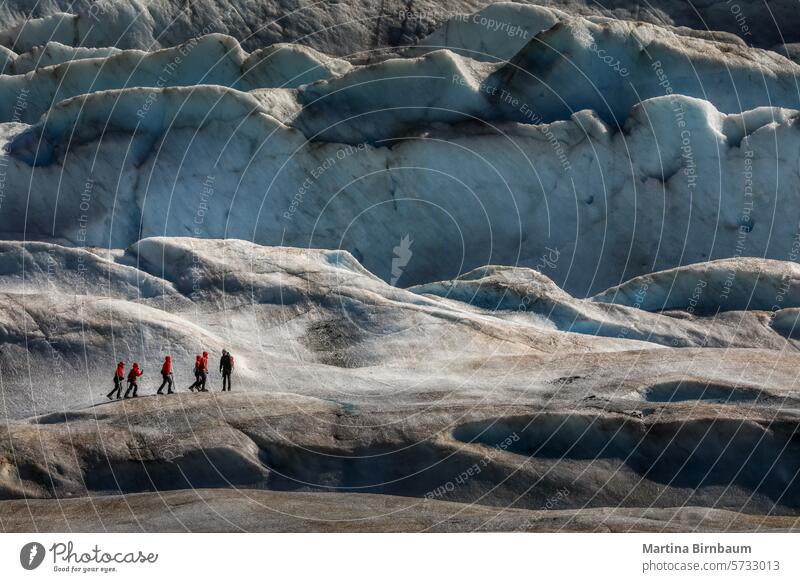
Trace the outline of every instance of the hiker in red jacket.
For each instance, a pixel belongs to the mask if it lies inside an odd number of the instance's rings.
[[[193,392],[196,387],[199,392],[199,387],[201,383],[202,358],[200,355],[196,355],[195,365],[193,370],[195,377],[195,382],[189,386],[189,390]]]
[[[128,382],[128,387],[124,396],[124,398],[129,398],[129,394],[130,394],[132,390],[132,397],[138,397],[138,385],[137,380],[143,373],[139,366],[137,362],[134,362],[133,366],[129,373],[127,378]]]
[[[114,374],[114,388],[106,397],[113,401],[112,395],[116,393],[116,399],[121,399],[121,391],[125,377],[124,366],[124,362],[120,361],[117,366],[116,370]]]
[[[226,391],[226,385],[227,387],[227,391],[231,391],[231,374],[234,367],[234,358],[227,350],[223,350],[219,365],[219,370],[222,376],[223,386],[221,391]]]
[[[199,390],[203,392],[207,392],[206,385],[207,378],[208,374],[208,360],[209,356],[208,352],[204,351],[201,360],[201,384]]]
[[[162,390],[166,384],[168,386],[168,390],[167,394],[173,394],[173,381],[171,363],[171,357],[167,355],[161,369],[162,383],[158,389],[156,394],[162,394]]]

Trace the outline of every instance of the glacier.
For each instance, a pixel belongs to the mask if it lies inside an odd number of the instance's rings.
[[[265,3],[236,2],[231,0],[193,0],[191,9],[167,0],[144,3],[139,0],[9,0],[0,7],[0,19],[7,27],[0,36],[0,43],[20,52],[52,40],[69,44],[80,42],[85,46],[154,49],[176,44],[209,32],[229,34],[255,47],[280,42],[304,44],[330,54],[344,55],[384,48],[412,45],[442,27],[455,12],[460,18],[496,4],[490,0],[448,0],[447,5],[431,0],[416,0],[411,6],[404,0],[387,0],[378,4],[361,0],[341,0],[334,3],[276,0]],[[798,17],[793,0],[770,0],[766,15],[763,0],[739,0],[736,4],[740,14],[735,14],[727,0],[711,0],[689,4],[682,0],[662,0],[658,4],[631,0],[607,0],[601,4],[587,0],[540,0],[519,2],[522,6],[538,5],[586,17],[602,16],[684,28],[696,31],[724,31],[765,49],[798,41]]]
[[[798,340],[769,327],[769,312],[755,309],[712,315],[677,309],[654,314],[634,307],[572,298],[536,270],[489,266],[455,279],[404,291],[383,282],[345,252],[259,246],[245,241],[164,237],[145,239],[123,252],[93,252],[46,243],[4,243],[0,248],[0,326],[4,424],[0,455],[4,467],[23,466],[24,471],[0,471],[0,509],[9,527],[26,528],[17,504],[30,503],[29,519],[46,519],[54,505],[96,496],[102,506],[124,496],[149,525],[160,521],[147,510],[148,493],[172,499],[191,488],[228,515],[226,492],[236,489],[283,506],[303,492],[310,513],[320,517],[331,502],[345,521],[358,518],[339,497],[343,492],[365,504],[371,495],[425,498],[445,516],[479,500],[487,516],[511,503],[523,514],[498,529],[532,517],[526,528],[540,529],[539,512],[553,487],[571,489],[557,519],[583,516],[580,531],[602,528],[608,518],[600,509],[619,506],[617,528],[677,527],[675,511],[700,528],[750,529],[755,515],[763,528],[784,528],[796,516],[798,453],[792,434],[796,427]],[[136,358],[144,368],[143,392],[150,392],[164,350],[173,354],[179,395],[104,403],[106,362]],[[238,365],[233,394],[188,394],[191,354],[205,348],[217,354],[223,346],[234,351]],[[736,269],[757,297],[782,274],[777,263],[741,259],[695,271]],[[492,450],[491,467],[466,487],[441,487]],[[238,514],[232,522],[258,529],[291,529],[298,524],[261,518],[261,526]],[[218,531],[218,522],[188,519],[197,531]],[[689,276],[685,269],[656,276],[659,282]],[[678,506],[714,508],[702,516]],[[798,310],[796,297],[786,296],[785,310]],[[126,528],[110,507],[112,527]],[[587,472],[605,485],[576,478]]]
[[[139,521],[149,530],[250,531],[546,531],[795,531],[800,510],[797,371],[800,346],[800,96],[796,7],[787,0],[727,2],[543,0],[535,3],[477,0],[297,1],[12,0],[0,5],[0,433],[0,519],[8,531],[131,531]],[[112,369],[117,361],[141,365],[140,398],[108,402]],[[211,352],[210,393],[189,394],[194,356]],[[224,348],[236,356],[233,393],[220,393],[215,361]],[[165,354],[171,354],[178,395],[153,396]]]
[[[621,133],[587,110],[554,124],[433,124],[425,134],[386,145],[310,142],[302,132],[273,116],[260,96],[217,86],[152,90],[143,88],[95,93],[63,101],[36,125],[7,124],[0,134],[4,149],[0,163],[8,168],[5,189],[20,194],[4,201],[0,230],[92,246],[125,248],[143,237],[165,235],[245,238],[262,244],[346,249],[380,277],[388,281],[393,247],[408,234],[415,242],[415,258],[404,271],[400,284],[407,285],[447,278],[485,264],[534,266],[549,247],[564,257],[547,274],[573,295],[588,296],[642,273],[736,255],[789,260],[800,220],[796,198],[798,174],[777,160],[799,148],[794,109],[760,108],[740,114],[723,114],[705,101],[678,96],[649,99],[636,106]],[[31,196],[32,192],[49,192],[47,197]]]
[[[0,75],[0,99],[7,105],[0,113],[1,120],[34,123],[52,107],[71,97],[129,87],[150,87],[160,89],[179,86],[210,85],[230,87],[245,91],[261,88],[293,88],[347,72],[352,65],[339,59],[329,59],[310,48],[293,45],[274,45],[251,54],[244,51],[234,39],[226,35],[212,34],[185,42],[179,46],[150,53],[137,50],[116,51],[112,54],[67,52],[49,43],[43,50],[18,56],[5,67],[17,74]],[[15,102],[18,95],[24,91],[27,105],[21,115],[14,119]],[[35,69],[25,72],[34,58]],[[55,55],[47,59],[55,51]]]
[[[3,381],[16,389],[5,388],[3,417],[22,418],[48,411],[87,406],[103,397],[108,388],[93,379],[105,377],[107,362],[138,360],[151,380],[165,350],[185,366],[175,374],[188,385],[193,352],[228,349],[236,353],[238,388],[259,392],[278,382],[282,390],[319,397],[331,389],[370,392],[370,378],[386,375],[385,382],[398,385],[394,374],[424,349],[427,366],[438,360],[453,377],[443,382],[445,392],[463,380],[456,364],[462,358],[510,357],[561,358],[563,353],[585,354],[671,348],[704,348],[719,351],[754,349],[794,352],[799,347],[796,327],[800,296],[780,290],[797,284],[800,272],[793,263],[740,258],[693,265],[638,278],[589,299],[574,298],[534,269],[488,266],[453,279],[402,289],[389,284],[369,272],[347,252],[263,246],[236,239],[216,240],[182,237],[153,237],[139,241],[123,252],[83,249],[42,242],[7,242],[0,244],[0,332]],[[729,272],[735,284],[727,299],[722,297]],[[52,385],[55,364],[57,390],[37,390],[40,385]],[[328,379],[322,388],[315,381],[323,375]],[[411,374],[409,389],[420,380]],[[711,304],[723,306],[723,310],[709,310]],[[261,368],[269,361],[266,378]]]
[[[725,39],[652,25],[562,14],[543,8],[498,4],[477,14],[500,23],[507,12],[530,18],[530,40],[493,62],[472,58],[459,38],[477,39],[473,33],[450,34],[450,46],[360,65],[295,46],[278,45],[248,54],[234,38],[213,34],[190,41],[192,49],[174,73],[161,78],[187,46],[151,52],[124,50],[105,57],[82,57],[21,74],[0,76],[0,88],[6,92],[1,165],[7,167],[5,191],[21,193],[5,201],[0,231],[73,243],[124,248],[144,237],[157,235],[235,237],[264,244],[345,249],[384,280],[391,279],[387,259],[404,236],[414,238],[418,253],[399,281],[406,286],[450,277],[485,264],[533,266],[548,247],[573,260],[560,262],[549,276],[573,295],[589,296],[642,273],[737,255],[787,260],[798,225],[796,172],[777,161],[796,149],[797,65],[774,53]],[[601,49],[616,59],[611,67],[595,53]],[[127,209],[117,224],[112,217],[116,208]],[[81,197],[92,198],[86,213],[81,210]],[[33,191],[50,193],[49,197],[28,197]]]

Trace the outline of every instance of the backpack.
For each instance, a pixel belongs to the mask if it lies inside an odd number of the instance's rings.
[[[232,355],[227,354],[222,357],[221,363],[223,370],[229,371],[233,368],[234,360]]]

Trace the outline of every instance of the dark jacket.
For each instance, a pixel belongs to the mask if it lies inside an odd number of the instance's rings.
[[[136,363],[130,371],[128,375],[128,382],[135,382],[142,373],[141,369],[140,369]]]
[[[229,354],[225,354],[221,357],[219,367],[221,372],[226,373],[230,373],[234,366],[234,359],[232,355]]]

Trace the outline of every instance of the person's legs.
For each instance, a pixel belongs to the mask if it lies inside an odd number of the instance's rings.
[[[134,382],[128,381],[128,386],[124,396],[124,398],[129,398],[129,394],[130,394],[133,388],[134,384]]]
[[[157,391],[157,394],[162,394],[162,391],[164,387],[168,382],[169,380],[168,375],[162,373],[162,383],[159,387]],[[171,386],[171,381],[170,383],[170,388]]]
[[[138,382],[134,381],[133,384],[133,397],[138,397]]]
[[[226,388],[229,383],[229,374],[223,370],[222,375],[222,390],[223,392],[227,390],[227,388]]]
[[[106,397],[113,400],[112,395],[116,393],[116,398],[119,399],[121,395],[121,391],[122,387],[121,381],[115,377],[114,380],[114,388]]]
[[[168,383],[168,394],[172,394],[173,392],[173,380],[171,375],[167,375],[166,379]]]
[[[204,370],[202,373],[201,371],[201,380],[200,391],[207,391],[206,388],[207,374]]]

